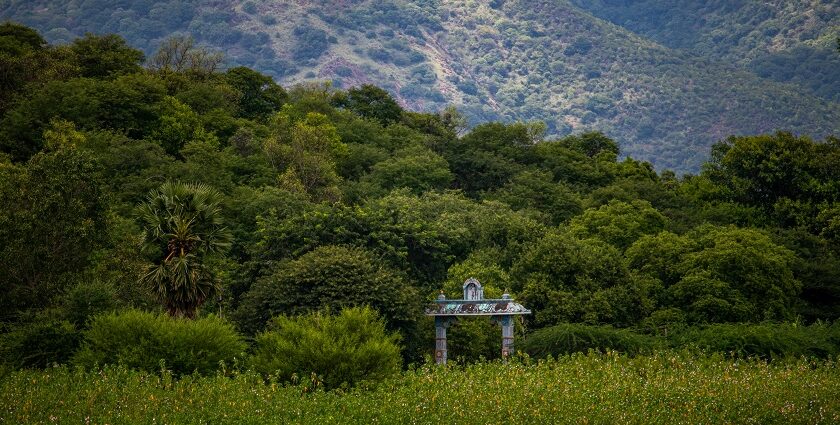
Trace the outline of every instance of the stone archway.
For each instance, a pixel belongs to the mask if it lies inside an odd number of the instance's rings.
[[[506,358],[513,354],[514,349],[513,316],[518,315],[531,314],[530,310],[517,303],[506,293],[499,299],[484,299],[482,284],[476,279],[471,277],[463,283],[463,299],[456,299],[448,300],[442,292],[434,304],[426,309],[426,315],[435,317],[436,336],[435,357],[436,364],[445,364],[447,360],[447,328],[460,316],[488,316],[491,320],[500,324],[502,329],[502,357]]]

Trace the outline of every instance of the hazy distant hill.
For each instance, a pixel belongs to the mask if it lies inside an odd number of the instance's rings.
[[[836,37],[840,36],[840,2],[823,0],[779,0],[767,1],[745,0],[734,1],[730,0],[573,0],[573,3],[593,14],[672,48],[683,49],[698,55],[724,60],[743,66],[761,76],[784,82],[795,83],[826,99],[840,102],[840,55],[836,50]]]
[[[796,2],[766,19],[751,18],[764,10],[757,2],[702,2],[679,2],[679,7],[658,1],[546,1],[384,1],[338,0],[323,2],[295,1],[104,1],[13,0],[0,7],[0,17],[18,20],[40,29],[52,41],[68,40],[87,31],[119,33],[146,52],[152,52],[162,37],[176,30],[224,51],[230,62],[252,66],[273,75],[285,84],[309,80],[331,80],[342,86],[371,82],[389,89],[402,103],[417,109],[438,109],[454,103],[474,120],[544,120],[550,133],[559,135],[597,128],[618,139],[624,153],[654,162],[657,167],[694,172],[706,156],[711,143],[730,134],[746,134],[785,129],[820,137],[830,133],[840,134],[840,112],[835,85],[824,88],[824,79],[806,77],[794,66],[803,64],[799,56],[822,52],[812,61],[833,69],[820,70],[828,79],[839,74],[827,40],[838,19],[837,7],[825,2]],[[688,25],[688,18],[697,18],[698,25]]]

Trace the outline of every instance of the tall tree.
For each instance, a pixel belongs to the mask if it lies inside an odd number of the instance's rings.
[[[213,258],[222,255],[228,247],[231,236],[227,228],[222,225],[221,194],[206,185],[168,182],[149,194],[146,202],[139,207],[139,215],[144,228],[144,248],[155,260],[143,279],[166,308],[167,313],[174,317],[194,318],[198,308],[220,290],[220,284],[210,264]]]
[[[365,84],[358,88],[352,88],[348,90],[345,96],[340,96],[336,97],[335,101],[339,106],[343,106],[353,111],[361,116],[379,121],[383,125],[387,125],[399,120],[402,113],[402,109],[392,97],[385,90],[369,84]]]
[[[55,79],[64,79],[76,75],[78,71],[76,64],[72,59],[73,55],[68,48],[60,47],[56,48],[50,47],[39,33],[33,29],[22,25],[10,22],[0,23],[0,118],[19,99],[32,92],[33,87]]]
[[[100,168],[89,153],[72,145],[60,146],[61,141],[75,138],[79,134],[70,130],[71,135],[54,133],[51,137],[55,149],[37,154],[24,164],[18,165],[0,163],[0,256],[0,290],[3,294],[0,307],[4,315],[15,311],[48,305],[55,295],[60,294],[72,280],[73,274],[82,271],[89,263],[89,255],[100,246],[105,234],[106,213]]]
[[[82,38],[76,39],[70,46],[70,50],[75,54],[80,70],[81,76],[92,78],[101,78],[114,75],[132,73],[142,71],[140,65],[145,57],[142,51],[130,47],[123,38],[118,35],[112,34],[101,36],[88,33]]]
[[[239,100],[239,112],[241,116],[251,119],[261,118],[279,110],[288,98],[287,92],[270,77],[245,67],[235,67],[225,72],[225,78],[228,83],[242,94]]]
[[[160,73],[183,72],[199,75],[208,75],[217,71],[224,59],[223,53],[215,52],[203,46],[197,46],[193,38],[182,36],[173,36],[163,41],[158,50],[148,61],[149,68]]]

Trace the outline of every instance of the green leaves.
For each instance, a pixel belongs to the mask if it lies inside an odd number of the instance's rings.
[[[171,316],[194,318],[197,308],[219,290],[219,282],[207,263],[211,257],[223,254],[230,245],[230,232],[222,224],[219,193],[205,185],[169,182],[149,194],[147,201],[138,208],[138,214],[144,229],[144,249],[152,256],[154,263],[148,270],[143,279],[166,308]]]
[[[368,181],[386,190],[406,188],[417,194],[432,190],[440,190],[448,188],[453,179],[453,175],[450,171],[446,160],[427,148],[408,148],[398,151],[391,157],[374,165],[370,173],[361,181]]]
[[[677,308],[685,312],[690,322],[708,323],[792,319],[795,301],[802,284],[793,276],[794,256],[791,251],[772,242],[768,236],[756,230],[727,227],[702,226],[682,237],[668,233],[643,237],[626,251],[631,268],[659,280],[664,289],[658,296],[660,308]]]
[[[0,236],[0,274],[5,295],[4,309],[11,312],[45,306],[67,286],[70,275],[82,271],[88,264],[88,257],[105,239],[107,198],[102,189],[101,169],[89,153],[70,145],[59,146],[57,150],[36,154],[24,165],[0,164]]]
[[[387,333],[384,323],[371,308],[348,308],[333,316],[328,313],[315,313],[297,317],[280,316],[273,319],[269,331],[260,334],[255,338],[257,346],[253,360],[255,369],[264,374],[285,381],[314,377],[315,384],[326,389],[349,388],[365,382],[377,383],[397,373],[401,365],[398,333]]]
[[[100,315],[92,320],[89,330],[85,331],[83,345],[73,358],[74,364],[89,368],[108,365],[120,365],[133,369],[150,372],[159,372],[162,366],[178,375],[188,375],[193,373],[210,374],[218,369],[220,362],[233,363],[237,358],[241,359],[246,345],[228,322],[214,316],[210,316],[194,320],[185,320],[134,310],[128,310],[123,312]]]
[[[75,61],[79,64],[80,76],[91,78],[104,78],[122,74],[135,73],[141,70],[140,64],[144,61],[144,54],[139,50],[130,47],[120,35],[110,34],[101,36],[88,33],[84,37],[76,39],[70,46],[70,50],[75,54]]]
[[[640,319],[644,312],[643,292],[631,277],[616,247],[596,239],[579,240],[564,230],[556,230],[530,245],[513,266],[514,290],[521,295],[523,304],[534,311],[533,323],[539,327],[555,324],[561,321],[579,321],[591,324],[612,323],[630,325]]]
[[[283,263],[266,277],[258,281],[245,296],[236,316],[242,327],[250,332],[260,331],[271,317],[281,314],[300,314],[329,308],[338,311],[341,307],[362,306],[367,305],[379,311],[391,329],[411,330],[419,312],[420,296],[406,278],[399,272],[389,267],[366,249],[327,245],[318,248],[292,261]]]
[[[660,213],[645,200],[634,200],[630,203],[613,200],[597,209],[589,209],[571,220],[569,227],[572,233],[582,238],[591,237],[597,237],[604,241],[612,244],[621,250],[625,249],[637,239],[643,235],[655,234],[662,230],[667,222],[667,218]]]
[[[287,100],[288,96],[285,90],[270,77],[245,67],[236,67],[228,70],[225,74],[225,81],[242,94],[239,100],[239,112],[240,116],[251,119],[265,117],[274,112],[278,111]]]
[[[378,121],[381,125],[386,126],[399,120],[402,113],[402,109],[392,97],[385,90],[370,84],[365,84],[360,87],[348,89],[346,95],[336,100],[337,104],[347,108],[362,117],[372,119]]]
[[[160,114],[157,122],[150,132],[150,137],[158,141],[167,153],[171,155],[178,155],[182,147],[189,142],[193,141],[205,143],[216,148],[218,140],[211,134],[205,130],[198,115],[187,106],[173,97],[166,96],[160,104]]]

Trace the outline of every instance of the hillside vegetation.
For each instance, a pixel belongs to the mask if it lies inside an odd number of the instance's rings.
[[[451,103],[459,108],[473,125],[490,120],[543,120],[550,135],[561,136],[588,130],[599,130],[618,141],[624,154],[654,163],[655,168],[697,173],[714,142],[733,134],[756,134],[782,129],[819,138],[840,132],[836,66],[838,59],[829,42],[837,21],[837,7],[827,2],[801,2],[767,5],[747,1],[734,6],[700,1],[676,8],[656,2],[627,2],[505,1],[474,2],[342,1],[327,3],[252,1],[233,2],[97,1],[71,2],[13,0],[0,10],[0,17],[15,19],[42,29],[49,40],[65,43],[86,32],[117,32],[150,55],[170,32],[187,33],[209,46],[225,52],[228,66],[248,65],[287,84],[325,79],[342,88],[371,83],[384,87],[403,105],[415,110],[436,111]],[[702,16],[698,25],[685,25],[686,19]]]
[[[0,66],[4,96],[0,107],[0,423],[94,422],[99,423],[201,422],[328,423],[487,423],[487,415],[515,422],[587,422],[674,423],[675,411],[685,423],[750,422],[838,422],[840,327],[840,139],[817,140],[784,132],[727,138],[715,144],[699,175],[679,176],[623,154],[618,142],[597,131],[553,137],[542,122],[483,122],[470,129],[457,109],[418,113],[401,107],[388,92],[371,84],[344,90],[320,83],[281,87],[272,77],[246,67],[220,68],[225,58],[183,36],[168,37],[149,58],[116,35],[89,35],[53,46],[31,27],[0,23]],[[534,312],[515,321],[517,355],[501,361],[499,327],[484,318],[465,318],[449,326],[449,365],[433,366],[434,324],[422,309],[441,292],[454,299],[469,276],[480,279],[489,298],[506,292]]]
[[[585,348],[644,347],[661,336],[676,348],[697,343],[712,350],[776,357],[805,353],[823,358],[840,351],[835,328],[822,323],[840,318],[840,142],[833,136],[819,141],[786,133],[730,137],[716,144],[700,175],[680,177],[633,158],[622,159],[618,143],[598,131],[550,138],[543,124],[484,122],[465,132],[463,117],[451,108],[430,114],[403,109],[387,92],[371,84],[345,90],[317,84],[283,87],[268,76],[245,67],[218,70],[222,58],[182,37],[168,38],[143,68],[143,54],[115,35],[82,37],[67,45],[50,45],[34,30],[17,24],[0,24],[1,64],[7,72],[0,136],[0,279],[2,285],[0,357],[12,367],[44,367],[54,363],[95,364],[123,362],[148,370],[164,358],[184,373],[250,355],[251,350],[287,353],[337,335],[350,334],[376,348],[353,354],[368,360],[381,353],[388,361],[359,362],[371,366],[416,362],[431,352],[433,331],[421,308],[442,290],[456,297],[465,278],[477,277],[494,297],[506,290],[534,312],[518,325],[521,333],[551,328],[528,345],[560,354],[553,342],[574,334],[594,338]],[[466,320],[452,327],[452,358],[498,358],[498,330],[488,323]],[[770,327],[719,328],[731,335],[750,334],[755,347],[707,344],[707,325],[759,323]],[[297,364],[335,364],[328,356],[307,356]],[[207,343],[195,358],[176,348]],[[196,326],[181,326],[179,320],[196,320]],[[243,336],[261,345],[242,345]],[[339,340],[330,350],[347,349]]]
[[[823,98],[836,102],[840,101],[840,73],[836,72],[840,64],[840,56],[836,51],[836,39],[840,32],[840,4],[818,0],[778,1],[605,1],[575,0],[573,3],[598,16],[666,46],[702,56],[721,60],[744,67],[763,78],[796,84]]]

